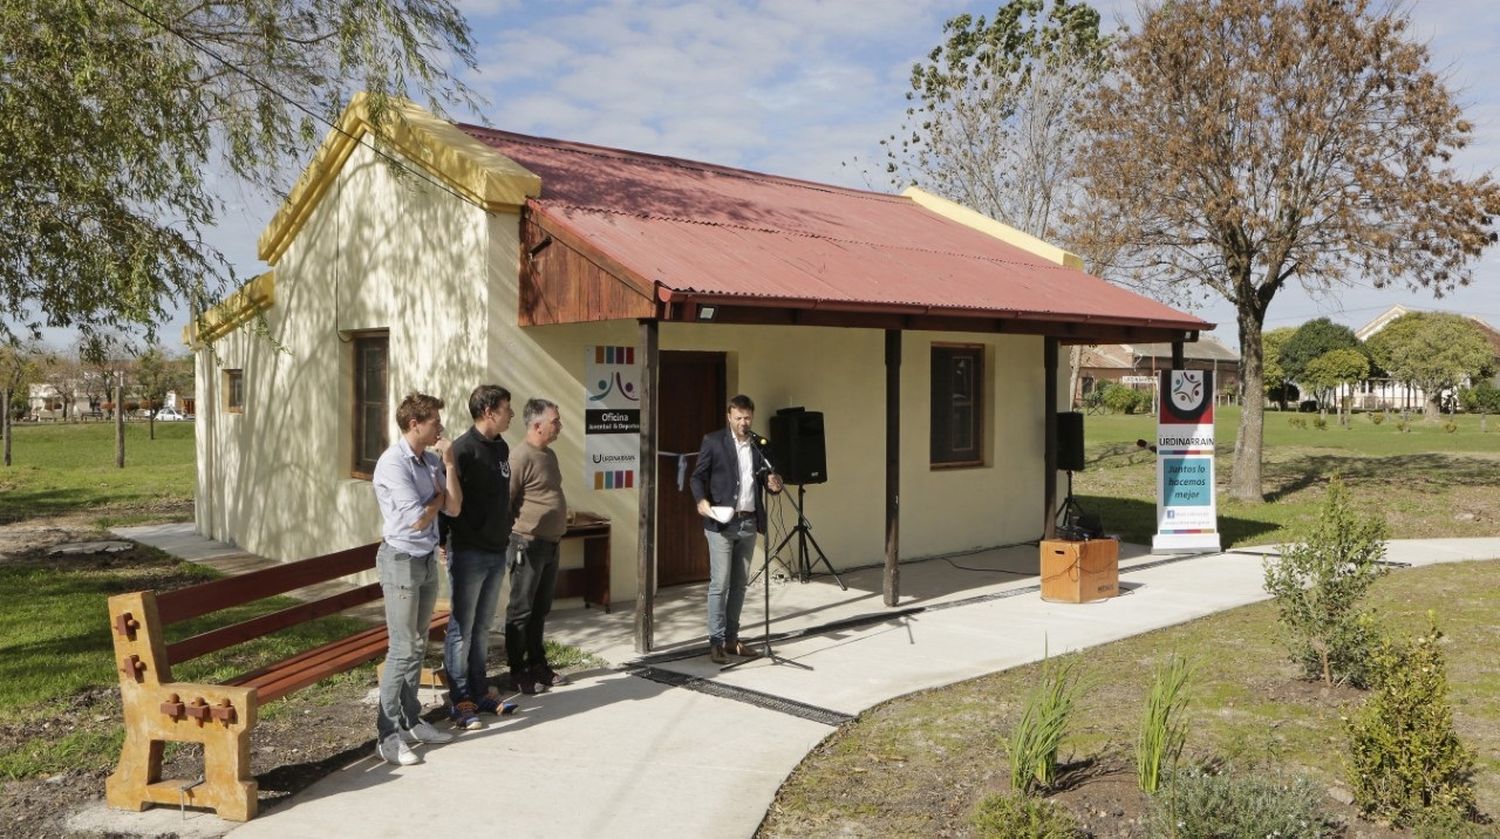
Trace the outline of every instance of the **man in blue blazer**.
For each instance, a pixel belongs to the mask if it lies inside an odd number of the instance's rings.
[[[752,658],[759,654],[739,640],[738,633],[750,562],[758,533],[765,533],[767,518],[760,489],[779,494],[783,487],[780,477],[771,471],[750,430],[755,410],[753,400],[742,394],[730,398],[727,409],[727,427],[704,435],[691,480],[692,491],[702,518],[710,555],[710,579],[707,597],[707,608],[711,659],[718,664],[728,663],[728,654]]]

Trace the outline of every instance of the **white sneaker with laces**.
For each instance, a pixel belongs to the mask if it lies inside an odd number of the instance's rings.
[[[377,743],[376,756],[389,763],[400,765],[413,765],[419,763],[420,759],[408,747],[399,734],[392,734]]]
[[[420,743],[432,745],[446,744],[452,741],[456,735],[438,730],[425,720],[420,720],[410,728],[400,732],[401,738],[408,743]]]

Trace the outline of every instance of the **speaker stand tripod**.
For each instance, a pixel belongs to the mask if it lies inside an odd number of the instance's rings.
[[[795,536],[797,540],[796,563],[796,575],[801,582],[808,582],[816,563],[810,560],[808,546],[810,542],[817,558],[839,585],[842,590],[847,591],[847,586],[840,577],[811,533],[811,526],[806,517],[804,503],[805,485],[797,484],[797,498],[791,501],[797,513],[797,523],[785,536],[771,553],[777,556]]]

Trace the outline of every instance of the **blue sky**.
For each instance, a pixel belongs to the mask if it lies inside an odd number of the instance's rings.
[[[941,40],[942,22],[963,11],[991,16],[997,4],[945,0],[699,0],[607,0],[603,2],[458,0],[476,35],[480,67],[467,81],[491,102],[484,115],[496,128],[684,157],[835,184],[886,189],[877,141],[900,126],[911,67]],[[1500,4],[1489,0],[1419,0],[1410,6],[1415,35],[1431,44],[1435,66],[1447,72],[1476,128],[1474,142],[1456,161],[1467,175],[1500,169],[1500,52]],[[1357,328],[1392,304],[1470,312],[1500,327],[1500,249],[1492,248],[1475,268],[1473,285],[1436,302],[1429,291],[1376,290],[1352,277],[1348,286],[1315,296],[1295,287],[1282,291],[1271,305],[1267,327],[1294,325],[1322,315]],[[226,221],[211,238],[246,276],[265,269],[255,258],[255,240],[274,209],[268,203],[225,183]],[[1213,297],[1194,312],[1221,325],[1214,337],[1237,345],[1231,307]],[[1108,26],[1135,23],[1134,0],[1098,2]],[[476,114],[454,113],[456,120],[479,121]]]

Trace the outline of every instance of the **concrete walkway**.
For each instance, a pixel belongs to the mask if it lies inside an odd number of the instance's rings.
[[[397,768],[363,757],[241,827],[203,813],[90,811],[78,818],[103,819],[116,831],[218,835],[286,839],[358,833],[367,836],[455,835],[476,830],[534,837],[729,837],[753,835],[784,778],[836,725],[875,705],[923,688],[940,686],[1041,659],[1046,649],[1055,654],[1097,645],[1264,599],[1259,549],[1187,558],[1154,557],[1129,544],[1122,548],[1120,597],[1083,605],[1047,603],[1038,597],[1034,545],[902,565],[902,606],[887,610],[880,604],[881,572],[876,567],[842,573],[847,592],[825,575],[805,584],[772,577],[769,600],[776,653],[788,663],[760,660],[723,672],[703,655],[701,585],[666,590],[657,605],[658,653],[641,660],[633,654],[631,612],[563,609],[549,622],[549,636],[599,655],[615,666],[578,676],[573,685],[522,700],[521,713],[441,747],[422,748],[423,764]],[[1415,565],[1500,557],[1500,539],[1393,541],[1387,561]],[[223,553],[222,547],[190,535],[136,528],[116,532],[187,556]],[[757,580],[745,608],[745,636],[760,637],[765,591]]]

